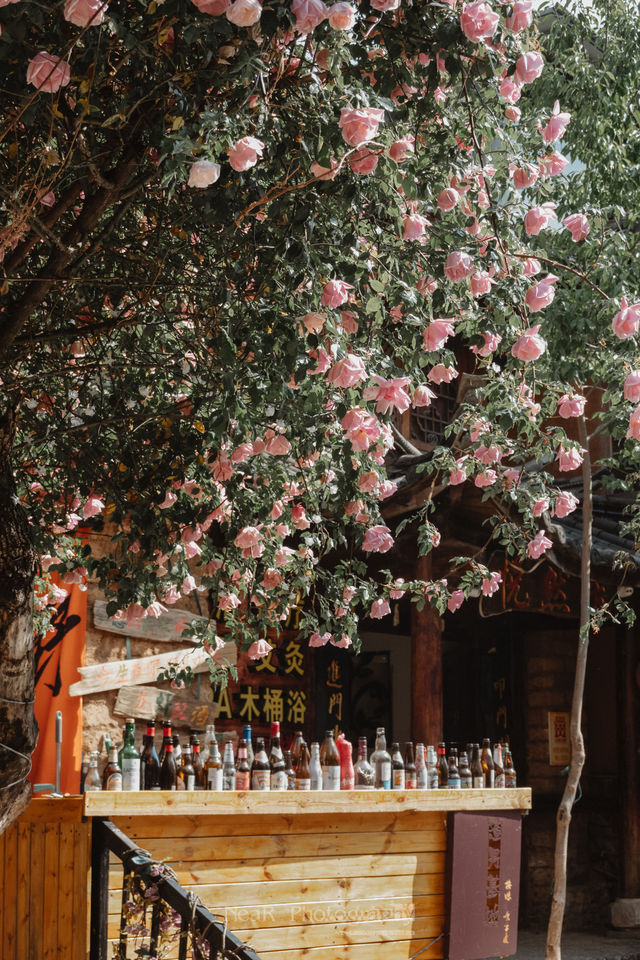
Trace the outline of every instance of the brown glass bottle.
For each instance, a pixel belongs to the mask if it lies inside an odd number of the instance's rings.
[[[447,788],[448,784],[448,773],[449,769],[446,756],[446,743],[440,742],[437,749],[438,755],[437,769],[438,771],[438,786],[440,789]]]
[[[110,746],[108,760],[103,772],[102,789],[113,791],[122,791],[122,774],[121,769],[118,763],[118,752],[116,746]]]
[[[448,759],[448,775],[447,788],[452,789],[461,789],[461,779],[458,766],[457,752],[452,749]]]
[[[177,772],[177,789],[182,789],[188,791],[194,791],[196,784],[196,775],[192,760],[191,744],[186,744],[182,752],[181,764]]]
[[[155,741],[155,719],[150,719],[147,724],[146,733],[143,740],[143,748],[140,761],[141,771],[141,790],[160,790],[159,782],[160,764],[154,741]]]
[[[505,789],[505,774],[502,762],[502,747],[500,743],[495,743],[493,752],[494,770],[494,787],[500,789]]]
[[[416,765],[414,757],[414,748],[412,742],[406,742],[405,745],[404,759],[405,775],[405,789],[417,789],[417,778]]]
[[[461,789],[472,789],[472,775],[468,760],[467,753],[463,751],[460,756],[459,769],[461,785]]]
[[[209,754],[206,763],[207,790],[222,791],[223,784],[222,761],[220,755],[217,740],[213,739],[210,744],[209,749]]]
[[[299,730],[295,731],[293,740],[291,746],[291,757],[292,765],[294,772],[297,767],[298,760],[300,753],[301,746],[304,741],[303,732]]]
[[[251,769],[251,790],[270,790],[270,772],[269,761],[266,753],[264,739],[260,737],[256,739],[254,758]]]
[[[162,767],[167,745],[170,740],[172,744],[173,742],[171,730],[171,725],[170,721],[166,720],[163,723],[163,735],[161,748],[159,756],[159,766]]]
[[[241,791],[248,791],[251,786],[251,772],[248,760],[247,741],[243,737],[239,742],[236,761],[236,790]]]
[[[391,754],[392,758],[392,781],[391,788],[397,790],[401,790],[405,789],[405,769],[403,760],[398,742],[393,742]]]
[[[166,742],[164,756],[160,771],[160,786],[161,790],[177,790],[177,771],[173,751],[173,741]]]
[[[295,789],[300,790],[307,791],[311,789],[311,782],[309,765],[310,757],[306,744],[303,739],[300,746],[297,765],[295,772]]]
[[[494,788],[494,783],[495,769],[490,744],[490,740],[485,737],[482,741],[481,761],[483,772],[485,788]]]
[[[282,791],[288,789],[288,780],[284,758],[280,743],[280,735],[278,731],[272,738],[269,758],[270,774],[270,791]]]
[[[484,774],[482,764],[479,744],[475,743],[472,750],[471,764],[470,765],[472,777],[472,788],[476,789],[480,789],[484,788]]]
[[[325,737],[320,750],[320,763],[322,770],[322,790],[340,790],[340,756],[334,738],[333,731],[329,730],[325,732]]]
[[[504,761],[505,787],[509,789],[514,789],[517,785],[517,777],[510,749],[506,746],[505,750]]]
[[[199,736],[193,732],[190,737],[190,742],[192,750],[192,759],[195,775],[195,790],[204,790],[206,787],[206,780],[204,766],[201,759],[201,746]]]

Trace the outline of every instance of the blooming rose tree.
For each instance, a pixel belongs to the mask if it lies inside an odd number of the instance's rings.
[[[0,340],[0,629],[2,694],[19,703],[0,702],[9,747],[28,752],[33,744],[31,635],[33,590],[41,622],[63,591],[49,579],[53,570],[68,584],[94,577],[108,596],[108,612],[131,622],[156,615],[188,594],[211,593],[237,641],[261,658],[297,596],[305,599],[300,629],[311,645],[357,646],[359,618],[388,616],[390,600],[408,592],[415,602],[455,612],[471,593],[494,594],[502,578],[479,558],[459,558],[449,580],[397,582],[391,569],[373,577],[366,557],[391,550],[395,539],[380,510],[396,486],[386,477],[385,457],[398,441],[394,415],[432,402],[437,386],[457,377],[457,356],[468,350],[481,382],[428,464],[438,484],[475,484],[496,507],[490,536],[512,557],[534,562],[552,546],[542,517],[568,515],[578,502],[548,470],[529,471],[531,462],[575,471],[587,454],[583,388],[589,372],[564,351],[565,332],[545,322],[545,311],[578,279],[595,304],[580,322],[603,353],[611,402],[606,426],[635,454],[640,433],[640,371],[635,352],[640,310],[631,289],[606,293],[588,274],[589,250],[606,225],[598,215],[553,198],[556,181],[566,165],[559,143],[570,124],[570,103],[528,107],[528,91],[546,69],[528,0],[505,4],[379,0],[347,3],[204,0],[68,0],[63,4],[0,0],[3,103]],[[87,523],[112,535],[108,555],[95,558],[75,533]],[[440,543],[429,500],[421,516],[420,549],[425,554]],[[3,791],[6,824],[26,800],[24,783]],[[580,421],[582,441],[569,437],[555,415]],[[217,643],[214,623],[198,637],[213,652]],[[20,780],[18,759],[6,778]]]

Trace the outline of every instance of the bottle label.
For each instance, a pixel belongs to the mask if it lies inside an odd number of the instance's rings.
[[[472,789],[472,779],[470,776],[461,777],[461,789]]]
[[[140,791],[140,762],[139,758],[123,758],[122,765],[122,791]]]
[[[374,788],[372,784],[365,784],[359,783],[355,786],[355,790],[360,791],[369,790],[373,790]]]
[[[448,782],[445,786],[451,789],[461,789],[461,778],[453,776],[449,776]]]
[[[505,781],[505,777],[504,773],[494,776],[494,787],[500,789],[505,788],[506,784]]]
[[[272,771],[270,777],[270,789],[274,791],[286,791],[288,788],[288,777],[285,770]]]
[[[254,790],[270,790],[270,770],[254,770],[251,775],[251,788]]]
[[[122,791],[122,774],[119,772],[113,773],[108,776],[106,786],[106,790],[115,791]]]
[[[209,790],[222,791],[222,768],[209,768],[207,774],[207,782]]]
[[[418,770],[416,777],[416,789],[429,789],[430,785],[428,775],[426,769],[422,770]]]
[[[393,774],[392,789],[405,789],[405,773],[404,769],[394,769]]]
[[[196,781],[195,774],[188,774],[186,778],[186,791],[195,791]]]
[[[484,776],[474,776],[472,779],[472,787],[475,789],[484,789]]]
[[[324,766],[322,769],[322,790],[340,790],[340,766]]]
[[[251,776],[249,771],[236,771],[235,784],[235,789],[239,791],[249,791],[251,784]]]
[[[490,769],[484,773],[485,782],[484,786],[487,788],[494,788],[495,784],[495,769]]]
[[[407,778],[405,773],[405,789],[417,789],[417,775],[413,774]]]
[[[311,779],[295,779],[295,789],[298,790],[311,791]]]
[[[382,761],[377,764],[377,782],[382,789],[391,789],[391,761]]]
[[[287,790],[295,790],[295,772],[293,769],[287,773],[288,783]]]

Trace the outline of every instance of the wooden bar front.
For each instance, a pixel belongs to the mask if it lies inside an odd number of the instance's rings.
[[[85,815],[108,817],[154,858],[170,864],[182,886],[194,891],[212,912],[226,919],[230,929],[268,960],[404,960],[421,951],[421,960],[444,957],[447,819],[449,812],[527,810],[531,805],[530,789],[508,790],[381,791],[344,793],[94,793],[85,795]],[[110,872],[109,937],[115,940],[119,928],[122,870],[115,859]]]

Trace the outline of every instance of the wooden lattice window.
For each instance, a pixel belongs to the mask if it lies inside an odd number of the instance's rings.
[[[455,380],[450,383],[443,383],[434,388],[435,398],[428,407],[411,408],[409,428],[410,434],[408,439],[418,447],[429,447],[439,443],[443,440],[445,430],[452,418],[457,405],[457,396],[458,388]]]

